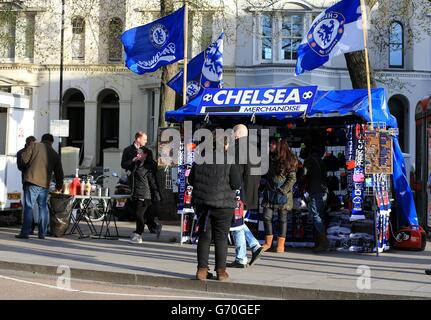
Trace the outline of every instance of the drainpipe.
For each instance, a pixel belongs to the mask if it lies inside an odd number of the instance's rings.
[[[62,120],[63,114],[62,116],[63,102],[63,71],[64,49],[64,17],[65,9],[64,11],[65,4],[65,0],[62,0],[62,4],[61,23],[61,39],[60,60],[60,70],[59,91],[59,120]],[[61,137],[59,137],[59,154],[61,158]]]

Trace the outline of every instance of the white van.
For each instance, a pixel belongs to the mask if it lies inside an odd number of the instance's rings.
[[[26,137],[34,134],[34,119],[35,115],[34,110],[30,110],[30,102],[29,97],[21,95],[8,93],[4,92],[0,92],[0,211],[19,208],[21,206],[22,192],[22,188],[21,173],[18,169],[16,163],[16,153],[24,147]]]

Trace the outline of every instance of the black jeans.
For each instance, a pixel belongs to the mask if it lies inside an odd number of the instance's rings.
[[[140,235],[144,232],[144,230],[146,219],[146,212],[151,205],[151,201],[149,200],[142,201],[137,199],[136,204],[136,219],[137,217],[136,226],[136,233]]]
[[[279,232],[278,236],[281,237],[286,237],[287,227],[287,210],[279,209],[273,210],[270,208],[265,208],[264,211],[264,223],[265,235],[273,235],[273,230],[272,219],[274,211],[278,212],[278,218]]]
[[[234,209],[217,209],[206,207],[202,207],[197,210],[199,217],[199,236],[197,249],[198,267],[209,267],[209,254],[212,237],[214,237],[215,251],[215,269],[226,267],[227,252],[228,250],[228,236],[233,217],[233,213]]]
[[[151,233],[155,233],[157,229],[160,224],[160,222],[156,212],[155,207],[150,204],[147,210],[145,215],[146,219],[146,222],[145,222],[148,228]]]

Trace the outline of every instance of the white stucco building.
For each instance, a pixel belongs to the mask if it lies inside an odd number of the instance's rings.
[[[159,16],[157,1],[144,3],[136,0],[90,0],[74,1],[66,0],[65,15],[63,108],[61,112],[62,118],[70,120],[70,136],[64,143],[82,148],[85,155],[93,155],[95,164],[101,164],[103,149],[111,147],[122,149],[130,144],[136,131],[142,129],[149,133],[150,142],[154,142],[156,138],[160,91],[159,73],[137,76],[124,68],[121,46],[118,37],[122,31],[151,21]],[[252,6],[248,0],[226,1],[220,12],[206,7],[191,13],[192,20],[190,34],[194,36],[190,41],[191,56],[198,54],[212,40],[216,39],[223,28],[226,34],[224,49],[224,78],[226,87],[282,86],[315,84],[324,90],[352,88],[343,55],[335,58],[323,67],[297,77],[294,76],[296,49],[315,16],[334,1],[314,0],[285,0],[276,2],[272,7],[265,6],[265,1],[254,1],[261,6]],[[31,106],[36,112],[35,128],[37,137],[48,131],[50,120],[59,119],[59,79],[61,8],[61,0],[29,0],[25,1],[2,1],[3,5],[8,4],[16,14],[13,19],[3,21],[1,30],[13,40],[4,43],[0,49],[0,86],[2,90],[26,94],[31,97]],[[399,121],[402,147],[409,165],[415,162],[415,106],[420,99],[431,93],[431,37],[423,28],[403,17],[389,15],[391,27],[386,31],[379,30],[379,37],[387,37],[388,46],[383,47],[371,44],[371,64],[378,72],[380,78],[395,78],[405,87],[400,90],[391,85],[379,84],[387,89],[391,109]],[[423,12],[424,24],[431,24],[431,12]],[[410,39],[410,26],[414,33],[423,33],[421,39]],[[220,2],[213,0],[214,8],[220,8]]]

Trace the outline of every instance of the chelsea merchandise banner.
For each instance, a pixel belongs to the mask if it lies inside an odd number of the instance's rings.
[[[293,115],[304,114],[310,110],[317,90],[317,86],[305,86],[303,87],[267,88],[252,89],[248,88],[240,88],[218,89],[209,88],[204,91],[199,108],[199,113],[204,114],[229,114],[233,115],[238,114],[274,114],[287,113]]]
[[[184,58],[184,7],[175,12],[148,24],[127,30],[122,34],[121,39],[125,52],[125,65],[133,72],[137,74],[142,74],[155,71],[161,67],[175,62]]]

